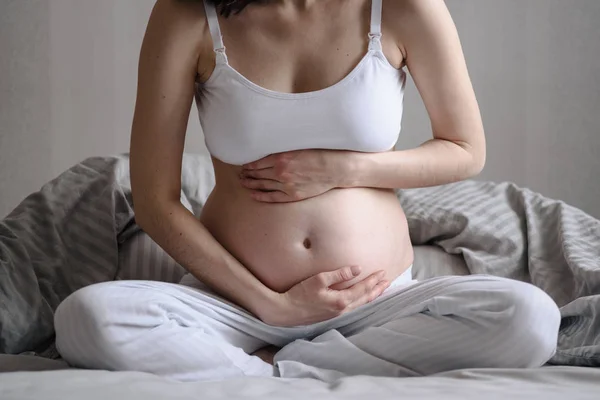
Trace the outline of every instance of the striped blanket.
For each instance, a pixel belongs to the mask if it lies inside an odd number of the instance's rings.
[[[397,191],[407,216],[413,245],[436,245],[448,253],[462,255],[471,274],[490,274],[531,282],[549,293],[561,308],[563,318],[559,335],[558,352],[550,362],[557,364],[589,366],[600,366],[600,222],[580,210],[509,183],[498,184],[485,182],[466,181],[460,183],[432,188]],[[119,268],[123,250],[140,232],[135,223],[131,202],[127,156],[88,159],[76,165],[28,197],[0,223],[0,353],[33,353],[48,357],[56,356],[53,344],[53,312],[61,301],[73,291],[90,284],[122,278],[124,274]],[[215,182],[209,160],[206,156],[184,155],[181,202],[197,215]],[[172,270],[167,276],[174,280],[182,271]]]

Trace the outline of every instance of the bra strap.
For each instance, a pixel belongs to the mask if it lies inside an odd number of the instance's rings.
[[[370,31],[369,36],[370,41],[369,44],[369,50],[382,50],[381,41],[380,41],[382,33],[381,32],[382,8],[382,0],[372,0],[371,21]]]
[[[227,64],[227,57],[225,52],[225,48],[222,36],[218,19],[218,14],[215,5],[204,0],[204,5],[208,24],[213,44],[213,48],[216,53],[216,57],[217,63],[221,62]]]

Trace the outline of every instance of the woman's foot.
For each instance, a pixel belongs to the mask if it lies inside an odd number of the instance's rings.
[[[281,349],[277,347],[272,345],[265,347],[258,350],[251,355],[253,355],[258,357],[264,361],[272,365],[274,364],[273,359],[274,359],[274,355]]]

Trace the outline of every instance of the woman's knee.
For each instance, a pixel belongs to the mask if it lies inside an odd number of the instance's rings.
[[[547,362],[555,353],[561,317],[558,307],[549,295],[533,285],[517,281],[505,279],[500,281],[501,289],[492,291],[501,317],[497,319],[497,323],[492,334],[496,337],[501,349],[498,359],[505,357],[505,367],[533,367],[540,366]]]
[[[113,295],[118,287],[118,282],[108,282],[89,286],[76,291],[64,300],[56,310],[54,319],[56,335],[56,345],[60,354],[70,365],[84,368],[105,369],[119,369],[119,361],[118,341],[123,339],[118,331],[114,318],[118,312],[117,307],[120,300]]]
[[[238,358],[243,351],[207,332],[218,328],[209,317],[192,308],[181,299],[170,284],[135,281],[121,281],[93,285],[75,292],[60,304],[55,314],[56,343],[60,354],[70,365],[89,369],[126,370],[148,372],[180,380],[212,378],[212,371],[232,364],[229,355],[233,354]],[[223,373],[239,374],[239,369],[233,368]]]

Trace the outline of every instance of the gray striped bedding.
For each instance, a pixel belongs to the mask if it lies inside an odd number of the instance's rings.
[[[25,200],[0,223],[0,353],[19,354],[35,354],[50,358],[58,356],[53,346],[53,312],[63,299],[78,288],[98,282],[120,279],[145,279],[177,282],[185,271],[136,226],[131,203],[127,156],[89,158],[74,166]],[[468,181],[434,188],[398,191],[398,196],[407,214],[412,242],[416,245],[431,245],[463,259],[470,273],[496,275],[531,282],[549,293],[560,306],[563,315],[557,353],[551,362],[557,364],[587,366],[600,366],[600,222],[580,210],[511,184]],[[214,184],[210,159],[206,156],[185,154],[182,171],[182,203],[197,215]]]

